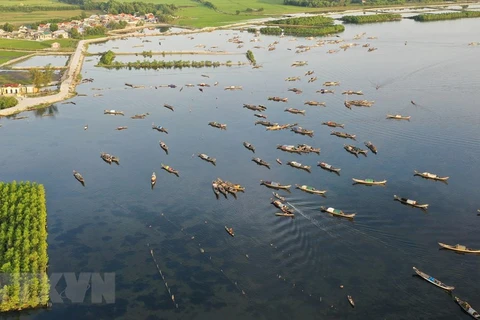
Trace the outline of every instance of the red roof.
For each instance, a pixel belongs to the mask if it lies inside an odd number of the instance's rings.
[[[20,84],[16,84],[10,83],[12,84],[4,84],[3,87],[17,87],[22,86]]]

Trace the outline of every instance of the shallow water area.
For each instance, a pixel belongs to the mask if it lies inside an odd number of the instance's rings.
[[[30,312],[25,318],[48,319],[191,319],[219,317],[228,313],[240,319],[298,318],[303,319],[462,319],[466,317],[448,294],[413,275],[412,265],[456,288],[454,292],[480,310],[480,290],[473,279],[479,278],[478,256],[459,255],[439,249],[437,241],[480,249],[477,222],[480,140],[478,136],[480,85],[476,48],[467,45],[477,37],[480,21],[476,19],[421,23],[406,19],[399,22],[363,25],[347,25],[344,33],[329,38],[258,37],[246,32],[224,30],[189,35],[134,38],[89,46],[89,52],[105,51],[115,46],[124,51],[143,44],[138,50],[196,50],[196,45],[234,52],[246,62],[245,51],[252,50],[260,69],[251,66],[146,70],[112,70],[96,67],[98,56],[84,62],[82,77],[95,80],[78,86],[74,104],[56,103],[52,108],[21,114],[29,117],[22,120],[0,119],[2,180],[33,180],[46,185],[48,209],[50,272],[116,272],[116,304],[92,304],[89,292],[84,304],[54,304],[52,310]],[[254,111],[243,108],[243,103],[267,106],[267,121],[296,124],[315,131],[312,138],[287,130],[269,131],[255,123]],[[291,192],[278,191],[295,211],[295,219],[274,216],[279,211],[271,205],[272,190],[260,185],[260,179],[292,185]],[[218,177],[245,186],[245,193],[216,199],[210,183]],[[291,155],[276,149],[277,144],[303,144],[321,148],[321,154]],[[344,143],[364,148],[363,141],[372,141],[380,151],[357,157],[343,150]],[[333,217],[318,210],[321,205],[357,213],[353,221]],[[334,130],[356,134],[356,142],[330,135],[332,129],[320,123],[332,120],[346,125]],[[430,204],[428,212],[393,201],[393,194]],[[415,169],[450,177],[447,184],[412,176]],[[352,178],[387,180],[386,186],[352,185]],[[308,194],[294,188],[296,183],[327,191],[325,197]],[[372,107],[344,107],[345,99],[376,101]],[[340,81],[333,94],[317,93],[326,81]],[[179,308],[173,302],[150,254],[151,248]],[[120,164],[109,165],[100,158],[101,151],[120,157]],[[317,167],[319,160],[341,168],[340,176]],[[311,173],[285,165],[290,160],[311,166]],[[411,121],[386,120],[386,114],[410,115]],[[71,170],[78,170],[86,180],[85,188],[74,179]],[[216,158],[216,166],[197,158],[200,152]],[[211,120],[227,124],[227,131],[207,126]],[[160,169],[162,163],[179,170],[179,177]],[[251,157],[259,157],[271,164],[271,169],[255,164]],[[342,96],[342,90],[362,90],[363,96]],[[284,112],[289,107],[307,110],[305,116]],[[124,116],[103,115],[105,109],[123,110]],[[152,123],[168,128],[168,134],[152,131]],[[241,146],[245,140],[255,145],[255,154]],[[267,101],[270,96],[288,97],[288,102]],[[327,103],[325,107],[304,105],[309,100]],[[244,43],[242,48],[227,40],[236,36]],[[243,91],[223,90],[230,85],[243,86]],[[159,146],[159,139],[169,146],[168,156]],[[235,238],[225,233],[225,226],[235,228]],[[345,296],[352,295],[357,305],[352,309]],[[158,180],[152,190],[150,178],[154,170]],[[176,88],[153,88],[161,84],[176,84]],[[308,51],[296,53],[298,45],[311,47]],[[304,90],[300,95],[287,90],[294,87]],[[149,113],[143,121],[129,117]],[[164,58],[189,60],[181,54]],[[291,65],[296,61],[308,62],[300,68]],[[288,82],[285,78],[299,76],[300,81]],[[198,91],[201,81],[211,85]],[[163,107],[164,103],[174,106],[175,112]],[[368,53],[366,44],[379,49]],[[343,51],[340,45],[357,44]],[[211,61],[228,57],[211,55]],[[136,90],[125,83],[144,86]],[[128,130],[116,131],[117,126],[127,126]],[[344,39],[340,44],[326,41]],[[277,40],[274,51],[267,50]],[[117,56],[124,61],[132,56]]]
[[[65,66],[70,56],[68,55],[38,55],[16,64],[15,64],[11,66],[18,67],[43,67],[49,64],[53,67],[61,67]]]

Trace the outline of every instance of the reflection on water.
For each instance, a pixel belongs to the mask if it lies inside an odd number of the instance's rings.
[[[161,45],[165,50],[192,50],[198,44],[239,53],[252,49],[261,69],[246,67],[170,70],[110,70],[94,67],[96,61],[85,61],[83,78],[95,79],[79,86],[75,104],[55,105],[34,115],[55,114],[55,117],[32,117],[19,121],[3,120],[0,164],[3,180],[33,180],[46,184],[48,209],[50,272],[116,272],[116,305],[54,305],[53,310],[32,312],[30,316],[42,319],[82,319],[209,318],[228,313],[240,318],[359,319],[461,319],[465,316],[449,296],[413,276],[412,265],[456,287],[460,296],[479,307],[480,290],[473,280],[479,276],[477,257],[455,255],[438,250],[437,241],[479,248],[477,221],[480,140],[478,136],[480,85],[476,50],[468,46],[480,21],[468,20],[422,24],[409,20],[378,25],[348,26],[342,38],[359,45],[332,55],[326,53],[342,44],[316,44],[316,40],[261,36],[259,42],[251,42],[253,34],[229,30],[185,36],[152,38],[144,47]],[[292,189],[291,193],[279,191],[296,213],[294,219],[274,216],[277,211],[270,203],[271,190],[260,185],[260,179],[289,184],[306,184],[327,191],[325,198]],[[356,158],[342,149],[345,141],[330,135],[331,128],[320,125],[327,120],[346,124],[344,131],[358,136],[355,145],[363,148],[363,141],[373,141],[379,152]],[[296,123],[315,132],[312,138],[286,130],[273,132],[255,124],[253,112],[242,107],[244,103],[265,105],[268,122]],[[246,192],[236,198],[215,197],[210,184],[217,177],[246,186]],[[342,90],[363,90],[365,100],[375,100],[373,107],[346,109]],[[320,154],[291,155],[276,149],[277,144],[304,144],[322,148]],[[123,46],[123,51],[141,43],[142,39],[125,39],[90,46],[92,52]],[[353,222],[333,217],[319,210],[320,205],[357,213]],[[394,194],[430,204],[428,212],[401,205],[392,199]],[[413,177],[416,170],[451,176],[448,184]],[[352,186],[352,178],[388,180],[386,187]],[[271,170],[251,162],[252,153],[241,145],[245,140],[255,145],[255,156],[272,164]],[[341,81],[334,94],[317,93],[325,81]],[[338,176],[315,166],[321,160],[343,169]],[[120,165],[109,165],[100,158],[101,151],[120,157]],[[155,251],[155,259],[179,307],[174,305],[149,251]],[[411,115],[410,123],[384,119],[388,113]],[[297,170],[284,164],[293,160],[312,167],[311,173]],[[201,152],[217,159],[215,167],[195,156]],[[284,112],[287,106],[306,110],[305,117]],[[161,169],[162,163],[179,170],[179,178]],[[124,111],[125,116],[103,115],[104,108]],[[74,169],[85,178],[85,188],[71,175]],[[326,102],[326,107],[304,106],[307,100]],[[152,130],[151,122],[168,128],[168,134]],[[207,125],[212,121],[228,124],[225,131]],[[269,96],[288,97],[288,103],[268,101]],[[318,80],[308,84],[307,70],[314,70]],[[290,67],[297,59],[308,61],[307,67]],[[157,183],[153,190],[150,186],[151,171],[156,171]],[[185,84],[210,83],[203,91]],[[294,53],[299,45],[312,46],[310,51]],[[350,307],[345,295],[353,295],[357,308]],[[175,83],[175,88],[154,88],[160,83]],[[238,35],[245,47],[226,40]],[[223,90],[229,85],[242,85],[244,90]],[[160,139],[169,146],[168,156],[159,146]],[[226,234],[224,226],[234,227],[235,237]],[[145,119],[130,119],[135,114],[149,113]],[[301,95],[286,90],[294,86],[303,90]],[[292,83],[283,80],[298,75],[302,80]],[[364,43],[373,45],[379,49],[368,53]],[[268,51],[268,44],[278,40],[275,51]],[[175,107],[174,113],[162,106],[166,103]],[[367,35],[356,41],[352,37],[363,32]],[[124,83],[144,86],[135,90]],[[127,126],[128,130],[116,131],[117,126]]]
[[[35,109],[34,112],[35,117],[41,117],[52,116],[54,117],[58,112],[58,106],[55,104],[53,104],[49,106],[44,108]]]

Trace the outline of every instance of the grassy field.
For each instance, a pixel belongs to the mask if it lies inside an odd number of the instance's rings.
[[[6,51],[0,51],[0,64],[2,64],[10,60],[24,56],[29,54],[31,53],[25,52]]]
[[[54,0],[0,0],[0,6],[50,6],[54,7],[59,5],[64,6],[69,6],[69,4],[63,3],[58,2],[60,1]]]
[[[40,50],[52,47],[50,43],[30,40],[3,39],[0,39],[0,48],[3,49],[7,49],[28,50]]]
[[[2,24],[8,22],[18,26],[24,24],[35,22],[39,22],[44,20],[53,19],[67,19],[75,16],[79,16],[82,12],[82,10],[63,10],[59,11],[43,11],[21,12],[0,12],[2,18]],[[99,13],[94,11],[85,11],[88,17],[89,15]],[[57,2],[57,5],[63,5],[65,4]],[[1,2],[6,0],[0,0]]]

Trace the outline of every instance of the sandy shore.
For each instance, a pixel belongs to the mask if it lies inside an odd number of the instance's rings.
[[[276,18],[270,17],[265,18],[255,19],[219,27],[208,27],[200,29],[186,29],[181,32],[152,33],[147,35],[136,31],[132,33],[119,35],[112,35],[102,38],[79,41],[78,45],[69,62],[64,79],[60,86],[58,93],[53,95],[41,97],[29,98],[19,98],[19,102],[16,107],[0,110],[0,117],[14,114],[30,110],[40,105],[48,105],[71,98],[75,95],[76,79],[81,70],[86,51],[84,46],[89,43],[100,42],[127,37],[141,37],[181,35],[194,33],[207,32],[219,29],[231,29],[250,25],[263,23]],[[431,5],[429,4],[422,4],[407,6],[390,7],[366,8],[333,12],[328,12],[317,14],[289,14],[291,16],[328,15],[349,14],[367,11],[389,11],[410,9],[427,7],[430,8],[441,8],[447,6],[456,6],[476,4],[480,2],[466,2],[464,3],[451,3]],[[220,54],[215,52],[209,52],[209,54]]]

